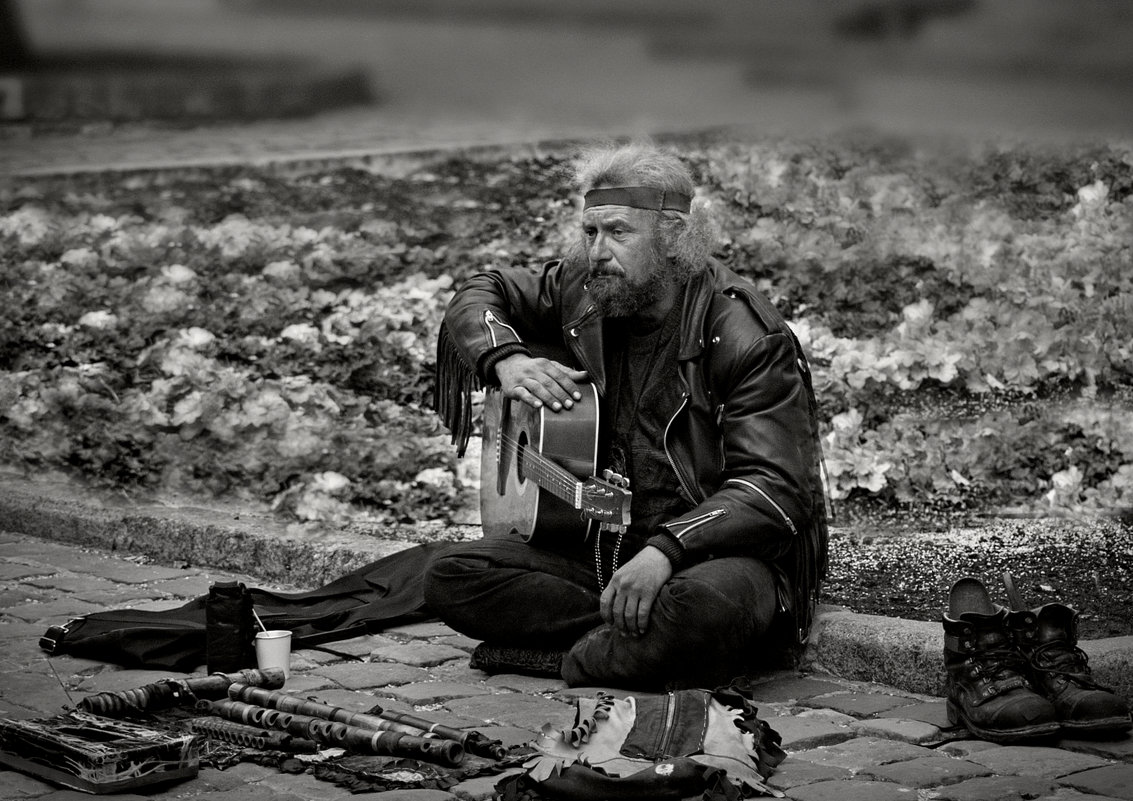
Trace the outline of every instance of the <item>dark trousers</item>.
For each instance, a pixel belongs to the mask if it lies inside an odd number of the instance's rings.
[[[602,623],[599,612],[600,592],[592,550],[580,547],[576,553],[559,552],[508,539],[494,538],[451,545],[432,562],[425,578],[425,599],[429,609],[459,632],[495,645],[568,651],[563,663],[563,677],[570,686],[606,686],[650,690],[680,687],[716,687],[743,673],[760,655],[759,648],[774,647],[764,640],[775,612],[776,592],[771,570],[761,560],[744,557],[725,557],[695,564],[674,574],[657,597],[645,635],[627,636]],[[608,560],[603,578],[609,579]]]

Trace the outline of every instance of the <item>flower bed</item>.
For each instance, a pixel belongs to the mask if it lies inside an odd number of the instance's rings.
[[[169,177],[100,175],[63,182],[27,181],[0,194],[0,301],[0,458],[9,469],[71,472],[94,484],[128,491],[175,492],[263,503],[296,520],[474,520],[478,469],[475,452],[459,463],[430,408],[435,330],[453,287],[480,266],[535,263],[556,256],[576,225],[563,152],[539,157],[455,157],[396,178],[357,169],[328,169],[292,175],[250,168]],[[785,312],[812,356],[823,418],[831,497],[843,511],[988,511],[1006,507],[1064,513],[1133,507],[1133,344],[1133,155],[1115,147],[954,149],[849,137],[808,142],[716,138],[682,142],[724,224],[720,257],[759,284]]]

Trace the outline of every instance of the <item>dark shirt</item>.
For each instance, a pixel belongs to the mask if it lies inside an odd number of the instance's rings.
[[[624,321],[614,322],[608,332],[607,342],[621,342],[625,345],[610,356],[609,372],[610,380],[607,413],[613,427],[608,433],[608,463],[611,469],[629,478],[632,495],[630,532],[635,550],[656,533],[658,525],[689,509],[689,504],[681,497],[678,479],[664,451],[663,442],[665,429],[681,401],[677,367],[679,308],[675,308],[659,329],[644,334],[633,332]]]

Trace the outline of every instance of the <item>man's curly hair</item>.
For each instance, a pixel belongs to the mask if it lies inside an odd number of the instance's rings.
[[[575,162],[575,183],[582,195],[591,189],[625,186],[645,186],[670,192],[682,193],[694,198],[689,214],[668,210],[657,213],[657,230],[662,252],[669,252],[679,272],[677,277],[682,281],[704,270],[718,238],[718,224],[712,216],[707,202],[695,197],[695,186],[690,169],[675,155],[648,143],[598,146],[582,151]]]

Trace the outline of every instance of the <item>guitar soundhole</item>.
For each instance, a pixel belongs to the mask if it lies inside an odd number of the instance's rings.
[[[526,481],[525,474],[525,462],[524,457],[528,443],[527,432],[520,432],[516,446],[516,475],[517,483],[521,484]]]

